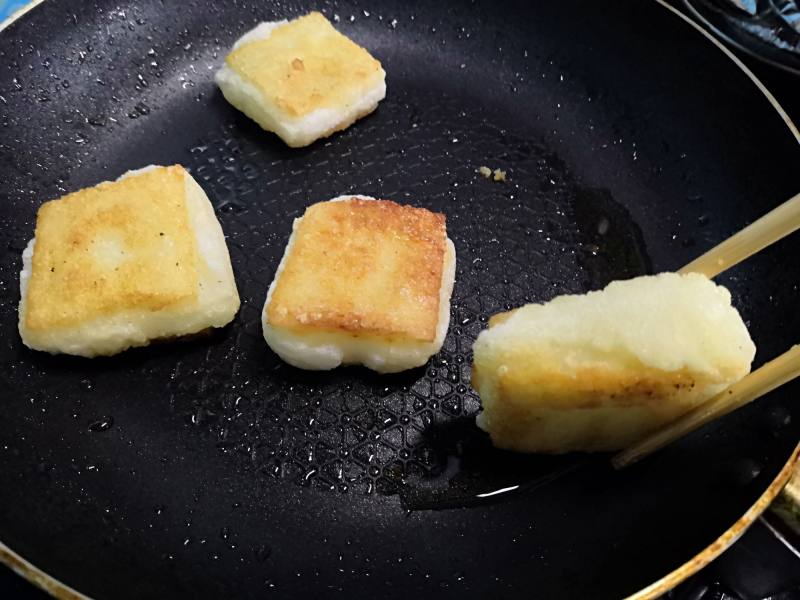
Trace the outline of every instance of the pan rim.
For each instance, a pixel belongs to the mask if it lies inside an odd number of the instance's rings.
[[[708,31],[685,14],[676,8],[670,5],[664,0],[654,0],[659,4],[678,17],[689,25],[711,42],[744,73],[767,99],[780,116],[787,126],[797,142],[800,144],[800,131],[786,111],[774,96],[758,77],[728,48]]]
[[[655,600],[702,569],[719,556],[740,538],[743,534],[764,512],[778,495],[790,479],[800,456],[800,443],[798,443],[789,459],[776,477],[764,492],[746,512],[729,528],[707,547],[685,563],[651,584],[629,596],[624,600]]]
[[[93,600],[92,598],[81,593],[57,579],[31,563],[0,541],[0,563],[4,564],[23,578],[59,600]]]
[[[45,1],[46,0],[31,0],[31,1],[13,12],[0,24],[0,32],[4,31],[8,27],[27,13]]]
[[[628,596],[625,600],[653,600],[661,596],[702,569],[726,550],[754,523],[778,495],[791,478],[795,466],[800,465],[800,443],[798,443],[779,473],[752,506],[711,544],[686,562],[647,586]],[[32,564],[0,540],[0,562],[28,581],[59,600],[93,600],[90,596],[83,594]],[[765,97],[782,119],[798,144],[800,144],[800,131],[775,97],[757,76],[729,49],[709,32],[678,9],[670,5],[664,0],[653,0],[658,4],[688,24],[715,46],[744,73]],[[0,33],[34,9],[43,4],[46,0],[32,0],[0,23]]]
[[[793,74],[800,74],[800,70],[792,66],[766,56],[761,56],[755,51],[748,47],[746,43],[738,41],[733,37],[726,33],[716,26],[693,5],[690,0],[683,0],[683,4],[690,13],[707,28],[736,49],[766,64]]]

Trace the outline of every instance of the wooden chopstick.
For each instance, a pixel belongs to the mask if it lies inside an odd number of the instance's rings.
[[[679,272],[684,273],[694,272],[703,274],[710,278],[715,276],[782,238],[800,228],[800,193],[790,199],[682,268]]]
[[[800,345],[796,345],[783,354],[759,368],[725,390],[690,411],[678,419],[619,453],[612,460],[613,467],[620,469],[632,464],[714,419],[724,415],[751,402],[800,375]],[[800,228],[800,193],[790,199],[682,268],[679,273],[700,273],[712,278]]]
[[[800,345],[795,345],[791,349],[769,362],[706,402],[698,406],[664,428],[647,437],[616,455],[612,460],[613,466],[618,469],[628,466],[712,420],[741,407],[799,376],[800,376]]]

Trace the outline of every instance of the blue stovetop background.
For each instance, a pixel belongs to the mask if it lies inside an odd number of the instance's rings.
[[[18,9],[27,4],[28,0],[0,0],[0,22],[6,18],[13,12]]]

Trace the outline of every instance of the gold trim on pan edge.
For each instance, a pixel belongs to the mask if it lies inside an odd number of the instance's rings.
[[[708,564],[739,538],[742,534],[769,505],[788,482],[796,465],[799,465],[800,443],[790,458],[772,483],[752,507],[730,528],[705,550],[683,565],[649,586],[630,596],[627,600],[650,600],[662,595]],[[92,600],[57,580],[24,559],[0,541],[0,561],[23,577],[60,600]],[[760,80],[729,50],[719,41],[682,13],[662,0],[653,0],[679,17],[699,32],[716,46],[746,74],[772,105],[784,121],[796,140],[800,143],[800,132],[786,112]],[[34,0],[18,10],[0,24],[0,33],[21,17],[45,1]]]
[[[783,490],[783,495],[786,497],[787,501],[792,503],[796,508],[800,509],[800,462],[795,465],[794,473],[789,482]]]
[[[60,600],[91,600],[91,598],[80,593],[61,582],[30,563],[21,557],[0,541],[0,561],[9,567],[18,574],[56,598]]]
[[[790,458],[767,489],[741,518],[739,519],[713,543],[689,561],[659,580],[627,598],[627,600],[647,600],[657,598],[664,594],[708,564],[736,541],[747,529],[769,506],[789,480],[797,463],[800,452],[800,444],[798,444]]]

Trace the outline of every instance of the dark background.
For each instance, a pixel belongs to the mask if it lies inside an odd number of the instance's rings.
[[[744,600],[791,600],[800,599],[800,559],[775,538],[763,522],[759,520],[737,544],[706,569],[680,586],[668,596],[675,600],[693,599],[698,600],[732,600],[740,598]],[[793,120],[800,123],[800,77],[788,73],[746,57],[742,57],[745,62],[773,93]],[[49,597],[16,575],[9,569],[0,566],[0,598],[27,600],[41,600]]]

